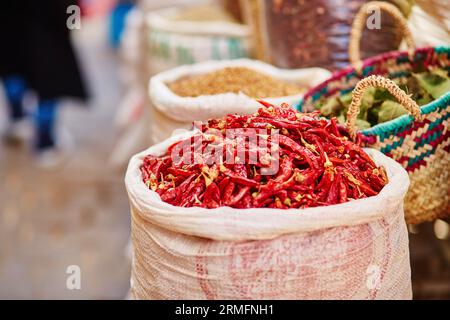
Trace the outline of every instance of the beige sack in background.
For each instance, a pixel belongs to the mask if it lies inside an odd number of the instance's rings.
[[[448,46],[450,43],[450,12],[449,10],[447,20],[440,21],[436,17],[431,15],[418,6],[414,6],[410,17],[408,21],[408,25],[411,31],[415,43],[417,47],[436,46]],[[406,45],[403,40],[401,48],[406,49]]]
[[[227,207],[212,209],[175,207],[161,201],[156,193],[148,189],[142,181],[139,168],[146,154],[163,155],[169,145],[178,140],[178,135],[131,158],[125,180],[132,209],[132,237],[134,250],[132,267],[131,294],[134,299],[412,299],[407,228],[404,221],[403,200],[409,184],[408,174],[398,163],[373,149],[366,150],[376,163],[385,167],[390,181],[377,196],[332,206],[303,209],[282,210],[261,208],[240,210]]]
[[[185,21],[173,19],[178,15],[197,6],[206,5],[212,1],[196,1],[196,2],[179,7],[166,8],[161,10],[151,11],[146,15],[147,37],[150,57],[148,61],[150,70],[155,73],[163,71],[180,65],[189,64],[212,60],[224,60],[250,57],[251,47],[251,31],[249,27],[243,24],[229,21],[212,20],[208,21]],[[219,9],[219,7],[209,4],[213,8]]]

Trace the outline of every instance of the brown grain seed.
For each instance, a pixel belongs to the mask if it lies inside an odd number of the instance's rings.
[[[234,93],[243,93],[253,98],[281,97],[299,94],[303,89],[289,82],[281,81],[262,73],[243,67],[229,67],[220,70],[201,75],[184,78],[169,84],[169,88],[177,95],[185,97],[197,97],[203,95],[212,95],[231,92]]]

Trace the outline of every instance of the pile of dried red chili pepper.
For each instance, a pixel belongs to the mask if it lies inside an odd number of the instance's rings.
[[[145,158],[141,167],[142,178],[150,189],[158,193],[163,201],[176,206],[215,208],[221,206],[229,206],[235,208],[301,208],[331,205],[377,195],[387,182],[387,177],[383,168],[376,165],[360,146],[359,138],[356,143],[350,140],[345,129],[337,124],[336,119],[327,120],[319,117],[317,113],[304,114],[296,111],[285,104],[279,107],[260,101],[263,106],[254,115],[229,115],[223,118],[197,124],[197,132],[191,137],[173,144],[165,156],[157,157],[150,155]],[[249,141],[231,139],[224,134],[228,131],[238,129],[247,131],[256,130],[258,138],[264,141],[263,145]],[[279,163],[279,168],[272,174],[264,174],[264,170],[274,163]],[[263,155],[256,162],[240,159],[243,155],[248,158],[258,152]],[[213,145],[215,152],[204,151]],[[244,154],[239,154],[239,147],[244,149]],[[267,150],[276,151],[276,157]],[[236,161],[224,161],[225,157]],[[186,153],[179,152],[184,148]],[[261,134],[265,131],[271,134]]]

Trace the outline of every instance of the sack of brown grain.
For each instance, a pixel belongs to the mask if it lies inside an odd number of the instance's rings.
[[[153,77],[150,82],[150,94],[151,102],[154,107],[153,113],[152,138],[154,143],[162,141],[170,136],[177,129],[190,129],[193,121],[219,117],[232,113],[247,114],[255,112],[260,105],[255,99],[263,99],[276,105],[282,103],[295,104],[300,100],[305,90],[325,80],[331,75],[329,71],[318,68],[287,70],[280,69],[259,61],[246,59],[224,61],[212,61],[191,65],[182,66],[161,73]]]
[[[209,209],[194,207],[188,208],[176,207],[162,201],[156,192],[151,191],[143,181],[140,169],[147,154],[162,156],[173,143],[190,135],[173,137],[131,158],[125,181],[131,205],[133,254],[131,285],[131,298],[136,299],[412,299],[407,227],[404,220],[403,200],[409,184],[408,175],[401,165],[376,150],[366,149],[377,165],[385,167],[389,182],[378,195],[337,205],[300,209],[236,209],[228,207]]]

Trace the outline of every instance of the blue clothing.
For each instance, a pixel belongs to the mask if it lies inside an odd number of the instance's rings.
[[[125,25],[126,18],[129,13],[134,6],[134,4],[130,2],[125,1],[117,4],[112,13],[110,19],[109,35],[109,39],[110,43],[113,48],[118,48],[120,44],[123,32]]]
[[[36,149],[39,151],[55,146],[54,131],[57,104],[56,100],[49,100],[51,99],[44,100],[40,99],[34,116],[34,120],[36,129]],[[23,119],[26,115],[23,106],[23,99],[28,89],[25,80],[19,76],[12,76],[4,79],[4,85],[9,107],[10,120],[13,122]]]
[[[36,144],[36,149],[41,150],[55,146],[54,136],[54,132],[56,113],[56,109],[57,105],[56,101],[52,100],[39,101],[37,111],[35,116],[36,130],[36,135],[37,139]]]
[[[22,101],[27,89],[24,79],[18,76],[12,76],[4,79],[4,84],[6,96],[10,106],[9,111],[10,117],[13,122],[21,119],[26,115],[23,108]]]

